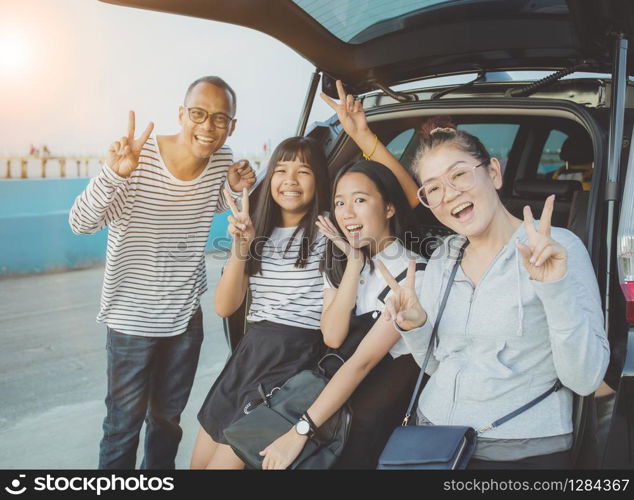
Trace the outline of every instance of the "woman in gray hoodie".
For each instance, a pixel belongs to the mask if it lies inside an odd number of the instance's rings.
[[[352,357],[340,369],[307,412],[317,427],[342,405],[362,379],[401,336],[420,365],[424,359],[441,297],[456,259],[464,247],[461,264],[451,286],[446,309],[439,324],[437,344],[426,370],[431,376],[419,400],[417,423],[468,425],[481,431],[470,468],[571,468],[572,424],[572,394],[589,395],[599,386],[608,365],[609,348],[604,329],[599,291],[589,256],[582,242],[569,230],[550,227],[554,196],[547,198],[540,222],[534,221],[530,208],[525,206],[523,221],[510,214],[502,204],[497,192],[503,184],[500,166],[476,137],[452,127],[439,128],[430,123],[413,167],[421,184],[419,198],[443,224],[455,231],[431,256],[418,294],[413,271],[401,286],[378,264],[393,292],[382,315],[383,321],[377,321]],[[263,468],[285,468],[296,458],[307,440],[292,429],[263,450]],[[564,386],[524,412],[496,428],[484,431],[491,423],[526,404],[553,386],[558,379]],[[348,103],[350,113],[359,112],[360,104]]]
[[[502,467],[571,467],[572,423],[572,394],[587,395],[595,391],[603,378],[609,359],[609,348],[604,329],[599,291],[589,256],[582,242],[571,231],[550,226],[555,195],[547,198],[540,222],[534,222],[530,207],[524,207],[524,222],[511,215],[502,204],[497,192],[503,184],[499,161],[491,157],[477,137],[451,127],[435,127],[430,124],[414,164],[421,184],[418,197],[442,223],[457,233],[444,241],[429,261],[419,300],[407,300],[407,291],[399,288],[387,308],[386,318],[395,317],[401,334],[419,363],[424,359],[441,296],[456,258],[464,246],[464,254],[450,292],[444,314],[439,325],[438,342],[426,371],[432,375],[419,400],[418,423],[461,424],[480,430],[548,390],[558,378],[564,387],[523,413],[496,428],[480,432],[471,468]]]

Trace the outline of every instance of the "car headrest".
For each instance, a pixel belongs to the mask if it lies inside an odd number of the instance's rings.
[[[581,182],[573,180],[553,180],[517,179],[514,184],[515,192],[521,197],[543,199],[552,194],[555,194],[557,199],[570,199],[575,191],[583,190]]]
[[[586,134],[575,134],[577,135],[572,135],[565,140],[560,151],[560,157],[562,161],[566,161],[573,165],[580,165],[594,162],[594,153],[591,138]]]

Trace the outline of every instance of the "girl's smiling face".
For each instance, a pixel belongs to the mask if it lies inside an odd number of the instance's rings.
[[[274,168],[271,180],[271,194],[275,202],[280,208],[283,213],[295,215],[302,215],[306,213],[309,208],[315,194],[315,179],[313,171],[308,164],[296,158],[296,159],[288,161],[279,161]]]
[[[371,254],[375,254],[383,248],[392,240],[390,228],[390,218],[395,214],[394,207],[390,204],[386,204],[373,181],[363,174],[358,172],[352,172],[343,175],[337,183],[334,199],[334,214],[337,224],[352,247],[359,248],[369,245]]]

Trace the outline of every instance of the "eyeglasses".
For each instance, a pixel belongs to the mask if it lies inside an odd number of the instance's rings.
[[[210,113],[203,109],[198,107],[186,107],[189,118],[195,123],[200,124],[205,122],[209,117],[214,126],[220,129],[226,129],[234,118],[222,112]]]
[[[444,197],[446,184],[457,191],[464,192],[474,187],[476,178],[475,175],[475,169],[481,166],[489,164],[490,159],[474,166],[457,166],[450,169],[444,174],[436,179],[432,179],[423,183],[417,192],[417,196],[423,205],[429,208],[434,208],[440,205]]]

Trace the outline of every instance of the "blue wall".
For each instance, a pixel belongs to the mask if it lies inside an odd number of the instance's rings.
[[[88,178],[60,179],[0,180],[0,276],[35,273],[47,271],[82,268],[103,262],[105,255],[107,234],[106,230],[90,235],[74,235],[68,224],[68,213],[75,199],[89,182]],[[226,247],[230,241],[226,231],[228,212],[215,217],[207,247],[208,250]]]

